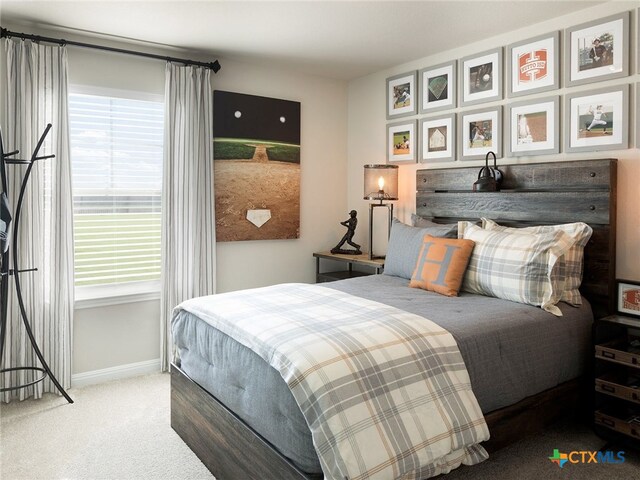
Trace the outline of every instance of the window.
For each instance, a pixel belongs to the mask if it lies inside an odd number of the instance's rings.
[[[163,150],[163,103],[161,99],[135,99],[112,96],[78,93],[71,93],[69,99],[69,108],[74,212],[75,270],[75,287],[103,286],[133,282],[156,282],[160,279],[161,201]]]

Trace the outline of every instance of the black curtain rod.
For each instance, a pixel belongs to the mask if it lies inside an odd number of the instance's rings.
[[[4,28],[0,27],[0,38],[9,38],[13,37],[31,40],[37,42],[42,42],[53,43],[61,45],[70,45],[80,47],[89,48],[138,56],[185,64],[186,65],[193,65],[205,67],[211,69],[215,74],[222,68],[217,60],[208,63],[190,60],[153,54],[142,52],[99,45],[58,39],[36,35],[12,32]]]

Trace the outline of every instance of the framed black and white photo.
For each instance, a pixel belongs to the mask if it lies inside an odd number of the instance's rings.
[[[503,53],[502,47],[481,53],[465,57],[460,62],[460,79],[461,89],[460,102],[461,106],[465,106],[503,99],[502,83]]]
[[[456,61],[446,63],[426,68],[419,70],[420,96],[420,113],[428,113],[455,108],[456,106]]]
[[[638,282],[626,280],[617,280],[617,310],[619,314],[630,315],[640,317],[640,283]]]
[[[386,79],[386,96],[387,110],[386,119],[394,119],[417,114],[418,93],[417,86],[417,71],[405,73],[393,76]]]
[[[455,161],[455,114],[450,114],[429,118],[424,118],[420,120],[420,148],[419,161],[425,163],[429,162],[450,161]]]
[[[622,77],[629,75],[630,41],[630,31],[629,26],[630,12],[623,12],[606,18],[578,25],[567,29],[565,35],[565,72],[566,86],[572,86]]]
[[[560,101],[559,96],[549,98],[530,100],[513,103],[507,106],[506,135],[507,156],[529,156],[559,153],[560,133],[559,115],[560,107]]]
[[[574,152],[623,149],[628,148],[628,133],[629,129],[628,110],[629,85],[620,85],[620,86],[569,94],[565,98],[565,152]]]
[[[487,153],[491,151],[499,158],[502,156],[501,119],[501,106],[484,109],[480,109],[459,114],[458,138],[460,139],[459,145],[461,160],[467,160],[484,159]]]
[[[415,162],[417,158],[416,150],[417,142],[417,120],[410,120],[405,122],[398,122],[387,125],[387,159],[390,161],[411,161]]]
[[[558,89],[560,85],[560,56],[559,47],[560,31],[550,33],[511,44],[507,47],[508,73],[507,91],[509,97],[514,97]]]

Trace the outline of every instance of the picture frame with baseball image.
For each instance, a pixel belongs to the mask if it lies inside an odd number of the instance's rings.
[[[455,161],[456,118],[456,114],[449,114],[435,117],[421,119],[419,123],[420,141],[419,162],[424,163],[448,161]]]
[[[420,86],[420,114],[429,113],[456,108],[456,91],[457,69],[457,64],[456,60],[449,62],[419,70],[418,74]]]
[[[573,86],[624,77],[629,75],[630,47],[630,12],[626,11],[606,18],[585,23],[565,29],[565,79],[566,86]]]
[[[417,120],[410,120],[403,122],[398,122],[387,125],[387,157],[388,161],[393,162],[410,161],[415,162],[417,158],[416,150],[417,142]]]
[[[559,89],[560,85],[560,31],[553,32],[511,44],[507,48],[508,70],[507,93],[508,97],[514,97],[547,91]]]
[[[491,151],[494,152],[497,158],[502,158],[502,108],[498,106],[489,108],[460,113],[458,123],[459,155],[462,160],[470,160],[485,159],[486,154]]]
[[[505,134],[506,138],[507,153],[509,157],[542,155],[549,154],[558,154],[560,150],[560,96],[556,96],[547,98],[522,101],[507,105],[506,124]]]
[[[585,92],[572,93],[565,96],[565,152],[576,152],[623,149],[628,149],[629,117],[628,107],[629,103],[629,84],[606,88]]]
[[[386,118],[389,120],[417,114],[418,97],[417,80],[417,71],[413,71],[386,78]]]
[[[460,106],[467,106],[502,99],[503,95],[502,75],[503,69],[503,49],[501,47],[490,50],[477,54],[465,57],[460,60]]]

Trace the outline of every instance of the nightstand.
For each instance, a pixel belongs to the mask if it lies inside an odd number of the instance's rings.
[[[316,283],[326,282],[369,275],[381,273],[384,267],[384,259],[369,259],[368,254],[363,252],[361,255],[334,254],[330,252],[317,252],[312,255],[316,258]],[[321,260],[330,260],[334,262],[340,262],[347,270],[342,270],[325,272],[321,272]],[[371,272],[353,270],[354,265],[364,266],[374,271]]]
[[[634,448],[640,448],[640,318],[621,315],[613,315],[597,320],[594,325],[595,355],[596,360],[595,371],[595,388],[596,394],[594,420],[596,432],[601,436],[616,443],[621,443]]]

